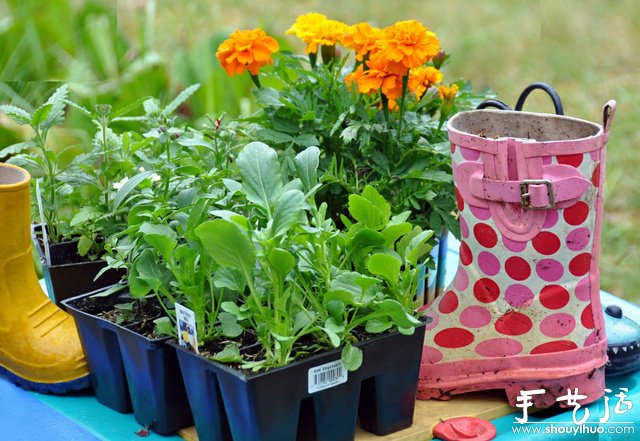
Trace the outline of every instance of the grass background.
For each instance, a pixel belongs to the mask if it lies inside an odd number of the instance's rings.
[[[446,69],[446,82],[462,77],[471,80],[477,89],[491,88],[499,98],[513,105],[524,86],[540,80],[552,84],[562,96],[566,114],[601,123],[602,106],[610,97],[618,100],[618,110],[608,148],[605,213],[601,262],[602,287],[625,298],[640,302],[640,235],[638,231],[640,210],[640,133],[638,129],[640,62],[637,54],[640,43],[640,3],[636,0],[349,0],[252,1],[244,0],[50,0],[45,3],[35,0],[0,0],[0,82],[0,101],[17,100],[6,90],[28,93],[41,87],[44,80],[74,80],[76,93],[85,92],[87,100],[96,99],[87,84],[97,86],[111,81],[112,88],[100,95],[105,100],[117,100],[127,95],[155,92],[161,96],[193,82],[204,83],[193,103],[193,114],[248,111],[248,78],[227,78],[214,61],[215,47],[233,29],[262,27],[294,50],[302,51],[303,46],[292,37],[283,36],[298,15],[314,11],[351,24],[365,20],[381,28],[398,20],[417,19],[436,33],[451,59]],[[551,102],[541,93],[533,93],[525,110],[553,112]],[[125,73],[136,60],[149,60],[150,53],[155,61],[141,76],[127,77]],[[4,133],[0,116],[0,145],[8,143],[15,132]],[[85,21],[68,19],[84,15]]]

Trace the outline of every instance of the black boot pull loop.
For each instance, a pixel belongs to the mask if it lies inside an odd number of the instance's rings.
[[[526,100],[529,95],[533,90],[540,89],[546,92],[551,98],[557,115],[564,115],[563,105],[559,96],[556,90],[550,85],[546,83],[542,82],[537,82],[531,84],[524,89],[517,101],[515,108],[516,111],[521,111],[524,105]]]
[[[479,109],[484,109],[489,107],[493,107],[497,108],[501,110],[512,110],[507,104],[500,100],[494,99],[488,99],[479,104],[476,109],[481,110]]]

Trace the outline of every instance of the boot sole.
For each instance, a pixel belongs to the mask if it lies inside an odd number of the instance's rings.
[[[582,406],[595,401],[604,395],[605,383],[605,372],[604,365],[589,372],[572,376],[555,379],[535,380],[491,381],[475,384],[466,384],[455,387],[439,388],[420,388],[417,395],[417,399],[424,400],[432,399],[443,400],[449,400],[455,395],[464,393],[488,390],[504,390],[507,396],[510,405],[515,407],[518,402],[517,398],[521,395],[522,391],[545,389],[545,394],[532,395],[530,401],[536,408],[547,408],[559,403],[561,407],[571,407],[563,400],[557,402],[558,398],[574,392],[577,388],[577,394],[586,395],[586,398],[578,400]]]
[[[89,374],[80,378],[64,382],[52,383],[42,383],[30,381],[24,378],[23,378],[1,366],[0,367],[0,375],[23,389],[45,394],[64,394],[72,392],[79,391],[89,388],[91,385]]]

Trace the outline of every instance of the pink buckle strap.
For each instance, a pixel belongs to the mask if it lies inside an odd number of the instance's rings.
[[[584,178],[576,168],[570,166],[557,164],[542,166],[542,177],[503,181],[485,177],[482,163],[469,161],[459,164],[456,168],[456,173],[460,179],[459,191],[468,199],[470,204],[481,207],[487,207],[489,202],[502,202],[518,204],[528,209],[539,209],[562,208],[572,205],[581,197],[590,186],[590,181]]]

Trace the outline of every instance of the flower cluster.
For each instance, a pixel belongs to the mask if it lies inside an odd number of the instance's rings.
[[[307,44],[306,49],[306,54],[316,54],[321,46],[335,46],[335,44],[341,42],[345,34],[349,31],[349,27],[345,24],[336,20],[328,19],[325,15],[318,13],[308,13],[297,18],[296,22],[284,33],[288,35],[293,34]]]
[[[231,34],[229,38],[220,44],[216,53],[218,60],[229,76],[242,73],[247,69],[252,76],[257,76],[260,68],[273,61],[271,55],[279,50],[279,46],[276,40],[268,35],[261,29],[253,30],[237,30]]]

